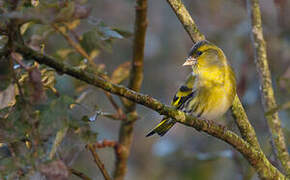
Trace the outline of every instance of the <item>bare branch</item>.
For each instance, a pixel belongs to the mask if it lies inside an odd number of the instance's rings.
[[[92,155],[94,159],[94,161],[97,165],[99,168],[105,179],[106,180],[111,180],[111,179],[107,171],[104,166],[104,165],[99,158],[98,154],[96,152],[96,148],[91,144],[89,144],[85,147],[88,148]]]
[[[256,68],[258,72],[261,85],[262,100],[264,107],[264,111],[266,112],[277,107],[277,106],[272,85],[271,75],[267,59],[266,44],[263,35],[263,30],[262,25],[261,14],[258,0],[247,0],[247,6],[251,20],[252,28],[252,34],[253,44],[255,52],[255,58]],[[269,115],[266,115],[268,126],[270,130],[275,147],[275,153],[277,157],[281,163],[286,173],[286,174],[290,174],[290,159],[286,144],[284,135],[281,127],[281,123],[277,111]]]
[[[134,91],[139,92],[142,84],[143,78],[143,66],[144,54],[145,40],[147,24],[147,0],[137,0],[135,10],[136,15],[135,16],[135,26],[133,48],[133,55],[132,66],[130,74],[130,78],[128,87]],[[127,169],[127,162],[130,152],[133,136],[133,128],[135,120],[137,120],[138,116],[136,110],[136,103],[125,99],[123,102],[127,116],[126,120],[122,121],[119,133],[119,142],[120,146],[122,146],[124,150],[120,152],[119,156],[117,156],[116,167],[114,174],[115,180],[124,180]]]
[[[192,41],[195,43],[201,40],[205,40],[205,36],[201,33],[197,27],[197,26],[184,5],[181,0],[167,0],[173,10],[186,31],[189,35]]]
[[[69,168],[69,171],[76,176],[77,176],[83,180],[90,180],[92,179],[88,177],[88,176],[81,172],[75,169],[71,168]]]

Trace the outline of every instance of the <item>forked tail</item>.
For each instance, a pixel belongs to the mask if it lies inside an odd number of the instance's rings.
[[[168,132],[171,127],[173,127],[173,126],[175,123],[175,121],[169,118],[167,118],[165,117],[151,132],[146,135],[146,137],[152,136],[152,135],[156,133],[161,136],[162,136]]]

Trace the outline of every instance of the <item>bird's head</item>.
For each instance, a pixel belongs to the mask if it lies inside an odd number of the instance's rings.
[[[226,59],[224,54],[222,50],[215,45],[209,42],[209,41],[204,40],[198,42],[192,47],[186,60],[183,66],[191,66],[194,68],[192,69],[201,68],[205,68],[203,67],[209,68],[215,66],[222,66],[226,65]]]

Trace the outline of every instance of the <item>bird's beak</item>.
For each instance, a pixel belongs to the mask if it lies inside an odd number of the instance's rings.
[[[191,66],[195,64],[196,62],[196,58],[195,58],[191,56],[189,56],[188,58],[187,56],[185,63],[184,62],[183,66]]]

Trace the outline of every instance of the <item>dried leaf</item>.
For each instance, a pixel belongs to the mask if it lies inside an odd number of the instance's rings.
[[[23,56],[21,54],[16,52],[12,52],[11,55],[12,58],[18,61],[22,61],[23,60]]]
[[[63,140],[67,133],[68,127],[65,127],[61,129],[57,132],[53,145],[49,154],[49,158],[52,159],[54,158],[52,157],[54,157],[56,153],[58,148]]]
[[[20,31],[22,35],[28,30],[30,26],[34,24],[34,22],[28,22],[26,23],[25,23],[21,26]]]
[[[128,61],[120,65],[116,68],[112,74],[111,78],[111,82],[116,84],[120,84],[122,82],[126,79],[127,79],[130,73],[130,69],[131,65],[130,61]]]
[[[71,21],[71,18],[73,15],[75,11],[75,2],[70,1],[68,4],[67,2],[63,8],[62,7],[59,13],[54,21],[56,22],[60,22],[69,20],[70,19]]]
[[[78,19],[75,20],[70,22],[67,22],[65,23],[67,28],[70,30],[72,30],[78,27],[80,23],[80,20]]]
[[[55,88],[56,79],[55,78],[55,72],[54,70],[45,68],[41,70],[42,80],[43,86],[48,89],[52,90],[52,92],[56,94],[57,96],[58,94],[58,93],[56,89]]]
[[[62,59],[66,59],[68,55],[72,52],[74,52],[74,50],[69,48],[65,48],[67,49],[61,49],[57,51],[57,55],[59,55]]]
[[[35,7],[37,7],[39,4],[39,0],[31,0],[31,4]]]
[[[16,93],[15,92],[15,86],[14,84],[10,84],[4,91],[0,91],[0,109],[2,109],[9,106],[13,106],[15,103],[16,102],[15,97]]]
[[[42,102],[46,100],[46,95],[43,86],[41,75],[41,73],[38,67],[34,67],[30,69],[29,74],[29,82],[31,83],[33,90],[31,98],[31,103],[36,104],[42,103]]]
[[[29,47],[36,51],[41,51],[41,46],[43,39],[44,38],[40,35],[35,34],[31,36],[30,40],[28,46],[29,44]]]
[[[82,19],[86,18],[90,15],[92,8],[90,7],[85,6],[81,5],[76,5],[76,6],[73,17],[77,19]]]

